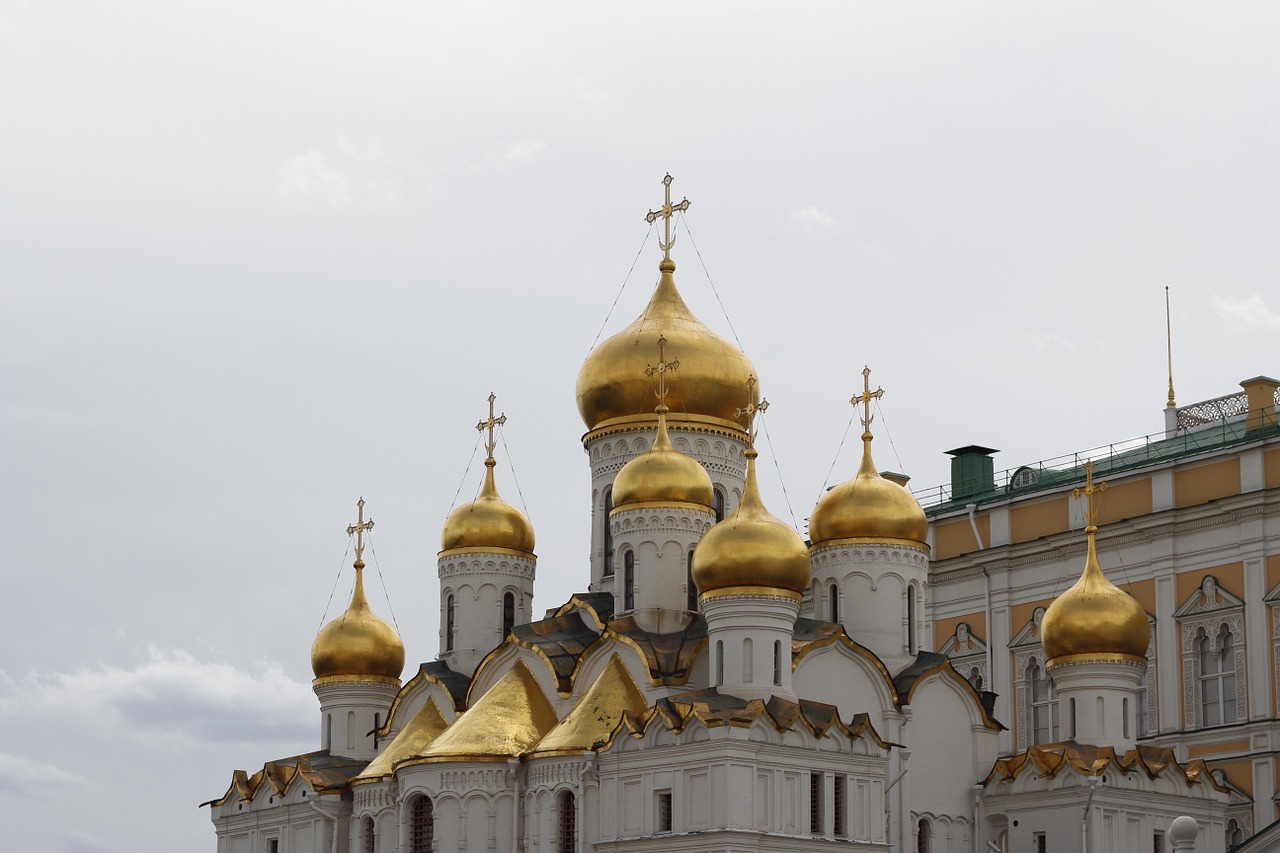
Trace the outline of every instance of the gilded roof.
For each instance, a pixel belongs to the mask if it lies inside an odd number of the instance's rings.
[[[613,594],[608,592],[584,593],[575,593],[564,605],[554,612],[553,616],[564,616],[576,611],[587,613],[591,618],[592,623],[602,631],[612,617],[615,610],[615,600]]]
[[[471,681],[470,677],[454,671],[443,661],[431,661],[421,663],[417,673],[404,684],[393,701],[383,723],[376,731],[377,737],[385,737],[391,732],[401,705],[424,683],[433,683],[442,687],[448,694],[455,712],[460,712],[466,708],[467,695]]]
[[[533,555],[536,538],[531,522],[521,510],[504,500],[498,493],[494,478],[495,459],[490,455],[485,461],[486,469],[481,490],[476,499],[457,508],[447,518],[442,532],[441,553],[462,549],[476,550],[498,548]]]
[[[651,682],[655,685],[678,685],[687,682],[694,662],[699,652],[706,644],[706,621],[699,613],[679,632],[656,634],[640,628],[631,614],[609,622],[608,634],[615,636],[635,649],[643,657],[648,668]]]
[[[742,390],[755,371],[745,354],[732,343],[715,334],[690,311],[677,290],[674,279],[675,263],[665,259],[660,265],[660,279],[653,296],[641,315],[624,329],[600,344],[585,360],[577,377],[576,394],[579,411],[589,430],[616,420],[640,416],[652,424],[654,404],[653,385],[645,373],[661,336],[667,338],[667,350],[681,361],[678,379],[672,383],[666,400],[673,420],[705,419],[740,432],[734,413],[742,404]]]
[[[710,476],[702,465],[690,456],[677,450],[671,443],[667,429],[666,406],[658,406],[659,416],[657,435],[651,448],[629,460],[615,476],[612,493],[615,513],[629,506],[649,504],[696,504],[710,511],[714,501],[714,490]]]
[[[532,751],[532,756],[580,754],[587,750],[607,749],[620,725],[624,714],[640,715],[647,709],[647,702],[619,657],[615,654],[581,699],[564,719]]]
[[[1086,528],[1087,552],[1084,570],[1074,585],[1054,600],[1045,613],[1041,625],[1041,641],[1049,663],[1078,656],[1123,655],[1143,664],[1149,643],[1149,622],[1144,608],[1132,595],[1114,585],[1101,570],[1096,551],[1096,527],[1091,524]]]
[[[351,601],[343,614],[323,627],[314,640],[311,653],[313,671],[317,679],[347,676],[360,676],[398,683],[404,666],[405,652],[403,643],[397,631],[373,612],[365,596],[362,575],[363,561],[359,559],[355,560],[356,575]]]
[[[1204,782],[1227,794],[1231,790],[1214,779],[1203,759],[1196,759],[1185,765],[1179,764],[1172,749],[1141,744],[1119,756],[1112,747],[1079,744],[1068,740],[1059,743],[1032,747],[1011,757],[997,760],[989,774],[980,784],[987,785],[999,782],[1011,782],[1029,767],[1040,776],[1050,779],[1055,778],[1062,770],[1069,769],[1082,776],[1098,775],[1110,769],[1126,774],[1143,771],[1151,780],[1169,773],[1190,786]]]
[[[447,729],[448,725],[434,699],[430,698],[427,702],[375,759],[353,780],[354,784],[369,783],[391,775],[397,763],[421,756],[432,742]]]
[[[871,456],[871,434],[866,431],[863,435],[864,451],[859,470],[853,479],[832,488],[821,497],[811,515],[809,523],[810,540],[815,548],[827,543],[850,540],[897,543],[904,542],[925,545],[928,533],[928,524],[923,508],[907,489],[883,477],[877,470]]]
[[[243,801],[250,802],[261,793],[268,792],[272,796],[283,794],[296,779],[300,778],[320,795],[339,793],[349,787],[349,783],[366,765],[365,761],[329,755],[328,749],[279,759],[265,763],[262,769],[251,775],[242,770],[234,770],[230,786],[221,797],[200,805],[220,806],[237,793]]]
[[[417,758],[406,760],[402,764],[444,761],[505,761],[510,758],[517,758],[530,750],[558,724],[557,716],[525,663],[518,659],[508,672],[466,711]]]

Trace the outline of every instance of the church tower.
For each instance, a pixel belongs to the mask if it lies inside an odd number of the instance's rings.
[[[532,621],[532,603],[536,564],[534,529],[524,512],[502,499],[497,490],[494,475],[495,428],[506,423],[506,415],[494,416],[495,394],[489,394],[489,418],[478,422],[475,429],[487,433],[484,477],[478,498],[455,509],[445,521],[438,561],[441,610],[440,658],[454,671],[469,676],[486,654],[502,642],[513,626]]]
[[[1073,491],[1077,499],[1083,494],[1088,502],[1087,553],[1084,570],[1075,584],[1053,602],[1043,616],[1040,636],[1046,657],[1046,668],[1058,693],[1060,719],[1064,721],[1066,737],[1084,744],[1113,747],[1119,755],[1136,746],[1139,685],[1147,666],[1146,651],[1149,640],[1149,626],[1146,612],[1134,597],[1115,586],[1101,570],[1096,551],[1096,518],[1095,495],[1106,490],[1107,483],[1093,484],[1092,461],[1085,462],[1086,488]]]
[[[368,761],[376,756],[375,741],[366,734],[382,725],[393,700],[399,691],[405,656],[404,645],[396,630],[373,612],[366,599],[363,582],[364,562],[362,558],[364,533],[373,527],[373,519],[365,520],[363,515],[364,501],[362,497],[358,503],[358,522],[348,527],[347,532],[356,535],[355,583],[350,604],[343,614],[323,627],[313,642],[311,660],[314,676],[313,689],[321,703],[321,746],[333,755]]]
[[[680,366],[678,358],[666,362],[666,338],[658,337],[658,365],[648,367],[645,374],[658,379],[657,434],[652,447],[628,461],[618,473],[612,487],[613,506],[608,518],[619,568],[614,573],[615,614],[632,613],[642,628],[657,633],[669,633],[683,629],[689,620],[688,612],[698,610],[696,597],[690,593],[694,547],[705,532],[716,522],[714,511],[715,494],[711,478],[699,462],[674,448],[668,435],[666,398],[669,388],[666,375]]]
[[[755,403],[754,383],[749,383],[751,401],[740,413],[747,419],[747,472],[742,500],[736,510],[703,537],[694,554],[692,571],[708,630],[711,683],[719,692],[750,700],[774,696],[796,702],[792,681],[791,645],[803,595],[810,582],[810,561],[803,539],[792,527],[771,514],[763,505],[756,478],[753,423],[755,414],[767,407],[767,402]]]
[[[671,203],[671,175],[664,177],[664,205],[645,217],[651,224],[662,218],[665,238],[659,242],[663,252],[656,290],[643,312],[631,324],[596,347],[582,365],[576,381],[577,406],[588,431],[582,439],[590,461],[592,478],[591,592],[613,592],[622,568],[610,518],[616,502],[615,478],[630,460],[649,450],[657,440],[658,427],[653,384],[645,372],[661,337],[682,362],[679,382],[672,386],[665,401],[668,436],[674,449],[693,458],[706,469],[712,482],[714,514],[717,522],[736,507],[744,489],[746,436],[733,414],[741,402],[743,383],[757,372],[740,348],[716,334],[692,313],[677,290],[670,251],[675,242],[670,229],[674,215],[689,208],[689,199]],[[695,596],[686,579],[680,585],[687,598]]]

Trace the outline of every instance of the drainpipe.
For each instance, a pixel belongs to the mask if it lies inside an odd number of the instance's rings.
[[[337,853],[338,849],[338,822],[336,816],[331,815],[323,810],[313,801],[309,799],[307,805],[324,819],[332,823],[332,830],[331,853]]]
[[[990,575],[984,566],[981,570],[984,580],[984,616],[986,623],[986,653],[985,657],[988,683],[986,687],[990,690],[994,685],[994,678],[992,654],[992,638],[993,634],[992,617]],[[976,522],[977,503],[970,503],[966,507],[970,524],[979,550],[986,550]]]
[[[1082,833],[1082,853],[1088,853],[1088,819],[1094,794],[1100,781],[1100,777],[1095,775],[1087,777],[1087,782],[1089,786],[1089,790],[1083,812],[1081,829]]]
[[[981,843],[980,836],[982,829],[982,795],[984,790],[984,786],[976,783],[973,787],[973,847],[974,853],[981,853],[980,848]]]

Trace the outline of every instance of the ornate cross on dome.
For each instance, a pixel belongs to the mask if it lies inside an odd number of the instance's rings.
[[[874,392],[870,390],[869,380],[870,370],[867,365],[862,372],[864,379],[864,392],[851,398],[850,403],[856,406],[860,404],[864,406],[864,411],[861,422],[865,432],[869,431],[870,426],[874,418],[870,411],[871,401],[882,398],[884,394],[882,387],[878,387]]]
[[[362,564],[363,538],[364,531],[373,529],[374,523],[371,518],[367,521],[364,520],[363,511],[365,503],[362,497],[358,500],[358,523],[349,525],[346,531],[348,535],[355,534],[357,538],[356,549],[356,564]]]
[[[658,210],[651,210],[646,216],[646,221],[651,224],[659,217],[664,218],[664,229],[665,239],[659,242],[659,247],[664,251],[664,260],[670,259],[670,250],[674,244],[674,240],[671,235],[671,219],[677,211],[682,212],[688,209],[690,205],[689,199],[685,198],[677,204],[672,205],[670,188],[673,178],[669,173],[663,178],[664,190],[664,205]]]
[[[488,398],[489,408],[489,419],[479,421],[476,426],[477,430],[481,432],[488,431],[486,445],[487,457],[492,459],[496,444],[494,437],[494,427],[504,425],[507,419],[505,413],[495,418],[494,413],[495,394],[491,392]]]
[[[1093,480],[1093,460],[1087,460],[1084,464],[1086,475],[1086,485],[1083,489],[1077,488],[1073,490],[1072,494],[1077,500],[1083,495],[1087,498],[1086,520],[1089,527],[1094,527],[1098,510],[1094,497],[1095,493],[1105,492],[1108,488],[1108,483],[1105,481],[1095,484]]]
[[[657,393],[659,401],[659,407],[665,408],[665,401],[667,390],[665,376],[668,371],[676,370],[679,366],[678,358],[669,362],[665,362],[665,346],[667,342],[664,335],[658,338],[659,356],[659,363],[655,366],[649,365],[645,371],[646,376],[651,377],[657,374],[659,387]]]
[[[748,394],[748,402],[745,407],[735,409],[735,419],[742,421],[748,436],[748,445],[754,445],[755,433],[754,424],[756,414],[766,412],[769,406],[767,399],[763,399],[758,403],[754,402],[754,391],[757,381],[754,375],[750,375],[747,380]]]

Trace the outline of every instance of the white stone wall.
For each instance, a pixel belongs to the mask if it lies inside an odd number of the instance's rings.
[[[503,608],[505,595],[509,593],[514,597],[514,625],[527,624],[535,619],[532,611],[536,561],[532,556],[510,551],[472,549],[458,549],[441,553],[438,559],[440,623],[439,657],[456,672],[470,675],[483,658],[503,641]],[[447,607],[450,595],[454,598],[453,648],[449,651]]]

